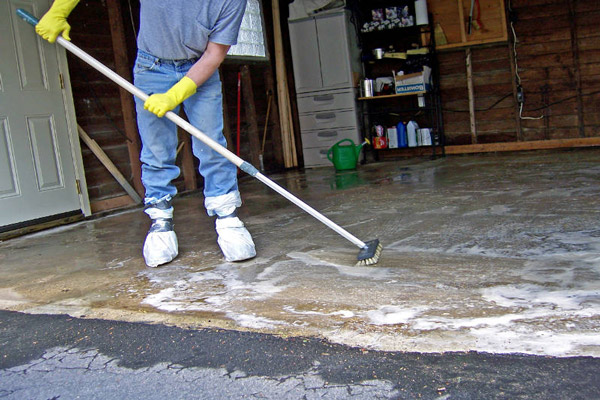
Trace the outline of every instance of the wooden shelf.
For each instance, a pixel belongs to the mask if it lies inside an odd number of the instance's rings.
[[[463,48],[507,41],[508,37],[504,0],[480,0],[480,21],[483,26],[477,27],[476,24],[469,35],[467,28],[471,2],[466,0],[449,1],[445,0],[428,0],[429,11],[433,16],[436,27],[443,30],[447,43],[442,43],[436,39],[436,50]],[[473,21],[476,23],[477,10],[475,8]]]
[[[397,94],[387,95],[383,95],[368,97],[360,97],[357,99],[361,101],[364,100],[386,99],[387,99],[407,96],[425,94],[429,92],[426,91],[420,91],[416,92],[413,92]]]
[[[376,150],[378,155],[379,159],[384,161],[394,159],[401,157],[431,156],[444,156],[444,149],[439,145],[435,146],[419,146],[415,147],[395,148],[390,149],[390,148]]]

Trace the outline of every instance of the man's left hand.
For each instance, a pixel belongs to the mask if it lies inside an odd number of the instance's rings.
[[[144,102],[144,109],[145,109],[155,114],[159,117],[163,117],[167,112],[174,109],[186,99],[195,93],[197,89],[197,86],[194,81],[186,76],[182,79],[165,93],[153,94]]]

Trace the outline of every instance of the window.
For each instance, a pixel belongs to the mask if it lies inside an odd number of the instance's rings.
[[[247,0],[247,5],[238,36],[238,43],[230,48],[228,55],[232,56],[255,57],[266,58],[266,49],[264,37],[262,17],[261,8],[259,0]]]

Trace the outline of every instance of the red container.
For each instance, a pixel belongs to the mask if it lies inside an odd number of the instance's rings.
[[[380,136],[377,136],[373,138],[373,145],[374,149],[385,149],[389,146],[388,145],[387,137],[383,136],[379,137]]]

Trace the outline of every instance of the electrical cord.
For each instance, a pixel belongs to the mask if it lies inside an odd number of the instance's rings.
[[[600,90],[588,93],[584,93],[577,95],[568,96],[568,97],[558,100],[543,106],[529,110],[527,111],[537,111],[548,108],[553,105],[559,104],[566,101],[576,98],[579,96],[583,97],[588,96],[597,95],[595,94],[600,94]]]
[[[521,78],[519,74],[518,62],[517,57],[517,46],[518,40],[514,26],[513,19],[514,18],[510,17],[510,25],[513,36],[513,54],[515,69],[515,73],[517,80],[517,84],[520,91],[522,94]],[[519,119],[536,120],[543,119],[544,115],[537,117],[526,117],[522,115],[523,107],[523,102],[522,99],[519,103]],[[508,0],[508,8],[510,15],[513,12],[511,4],[511,0]]]
[[[546,109],[554,105],[559,104],[564,102],[578,97],[578,95],[572,95],[545,105],[535,108],[526,111],[532,112]],[[508,97],[512,96],[513,94],[512,92],[507,94],[498,100],[490,106],[482,109],[476,109],[477,112],[484,111],[488,111],[493,108],[503,100]],[[467,110],[459,110],[453,109],[443,108],[443,111],[450,112],[463,113],[467,113],[471,111]],[[600,94],[600,90],[594,92],[579,94],[583,97],[588,96],[592,96],[598,94]],[[520,107],[522,107],[522,102]]]
[[[507,98],[513,95],[512,91],[503,96],[491,105],[485,108],[481,109],[475,109],[476,112],[488,111],[495,107],[497,105],[502,101]],[[471,111],[467,110],[459,110],[453,109],[443,108],[443,111],[450,112],[463,113],[468,113]]]

